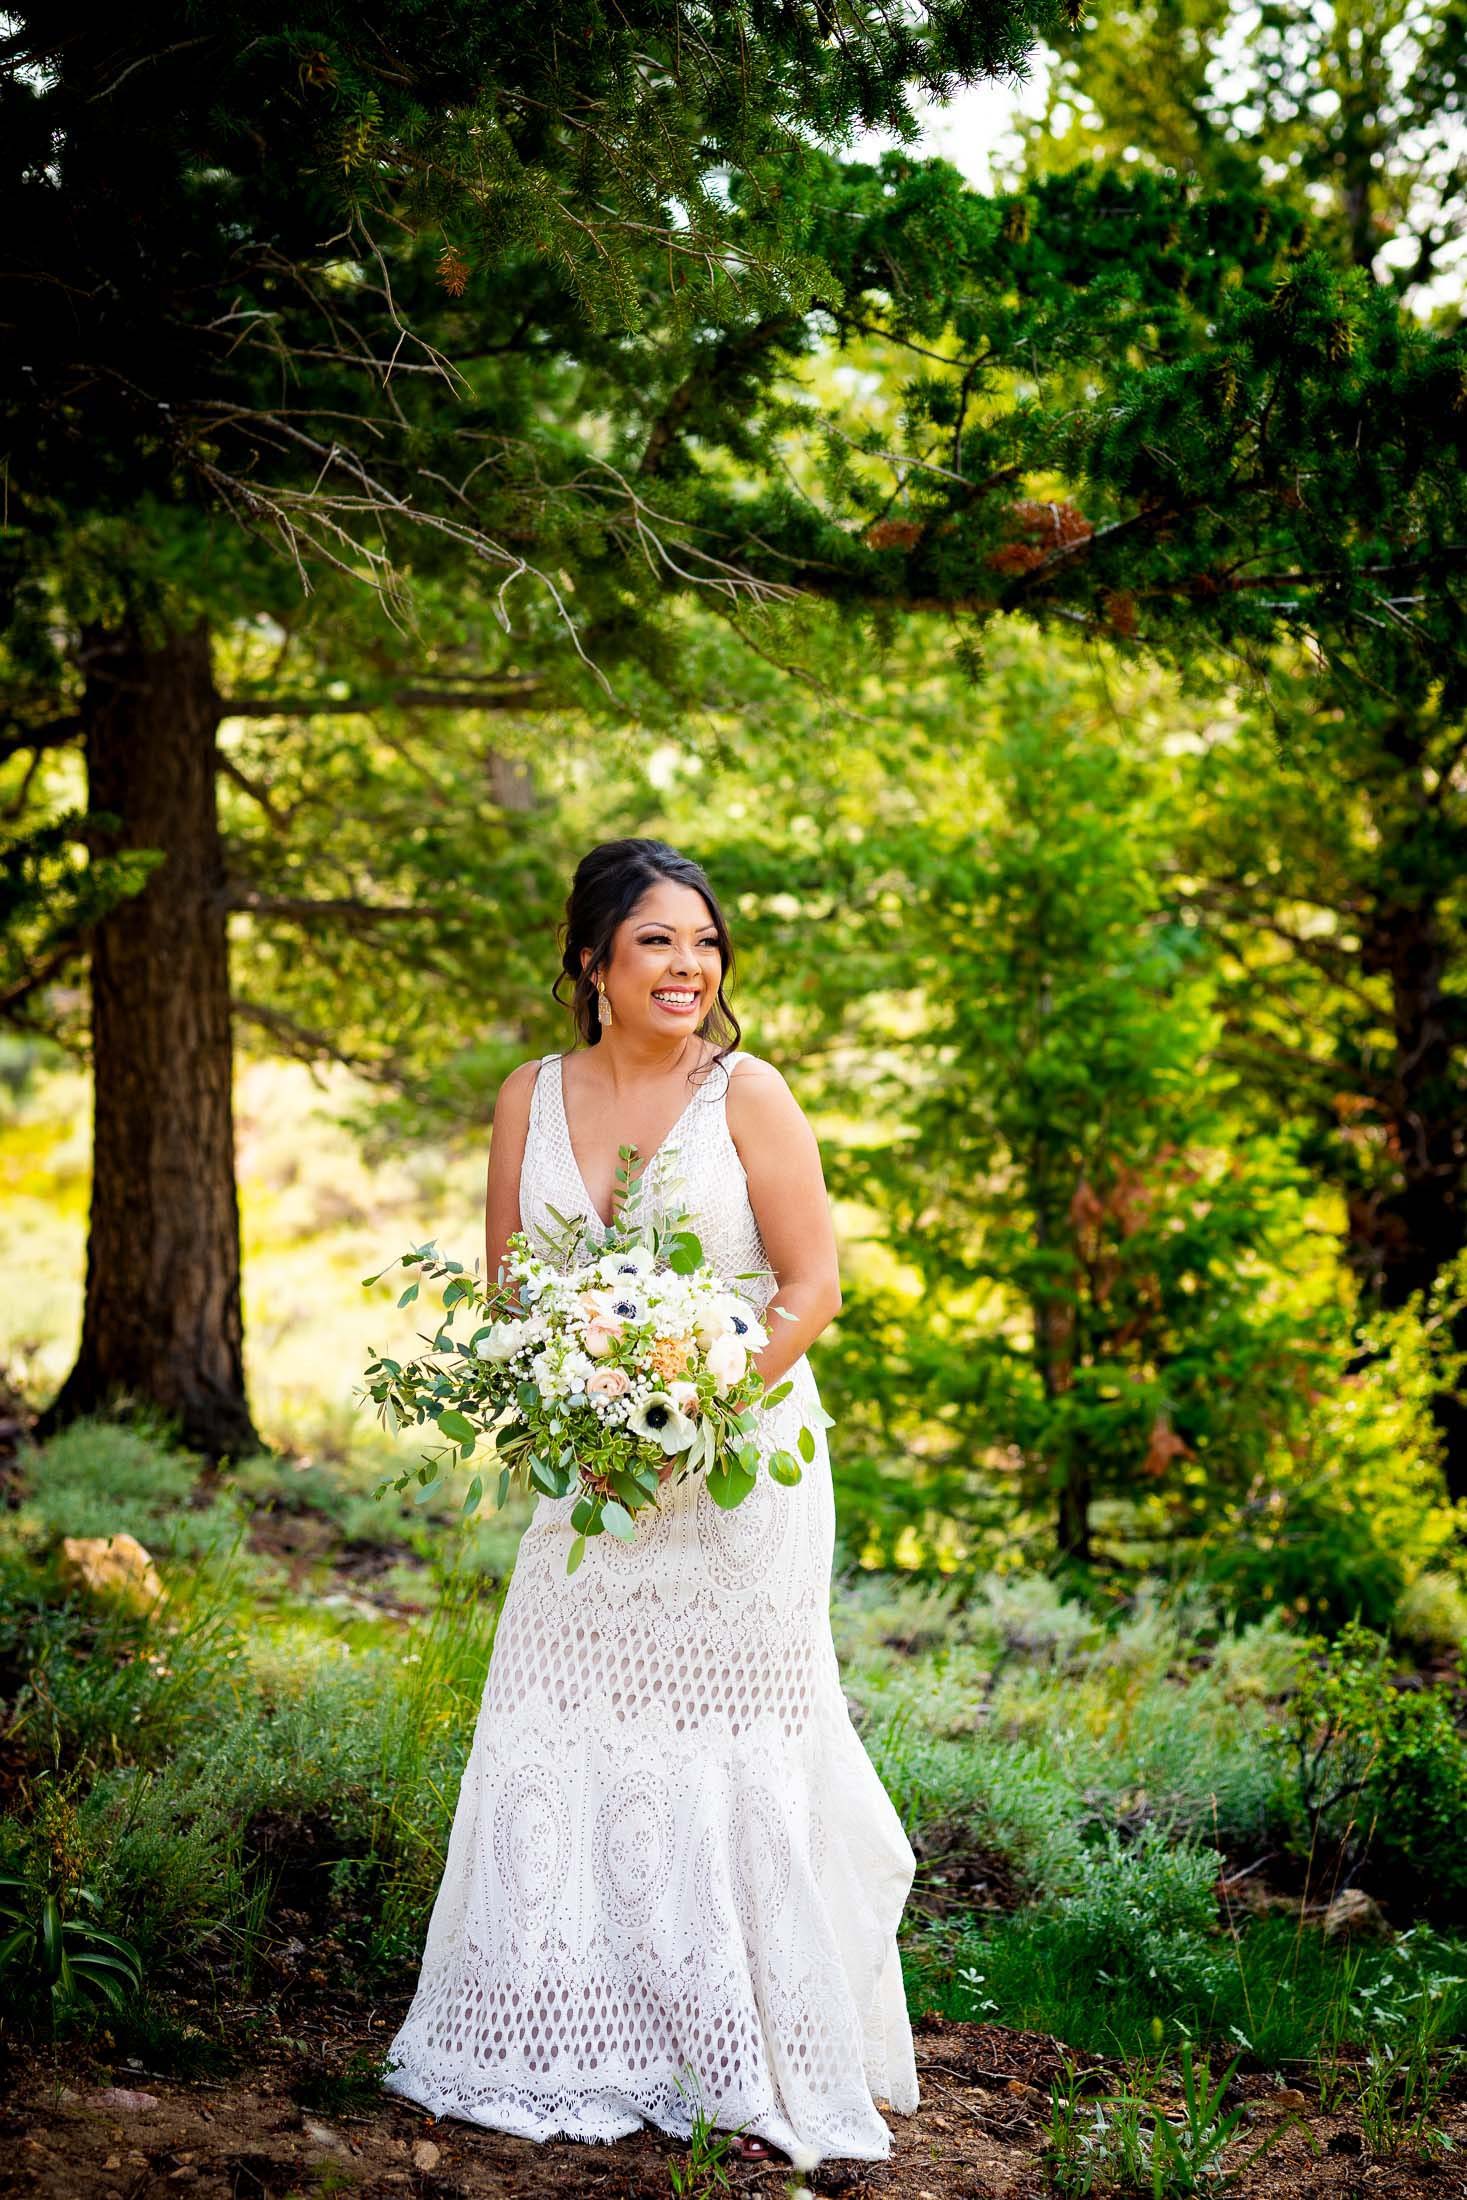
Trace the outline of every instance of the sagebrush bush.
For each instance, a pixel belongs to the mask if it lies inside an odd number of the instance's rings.
[[[1391,1632],[1398,1641],[1413,1650],[1426,1653],[1467,1652],[1467,1588],[1457,1576],[1439,1568],[1422,1572],[1402,1591],[1391,1616]]]
[[[1386,1636],[1352,1622],[1332,1641],[1310,1638],[1311,1657],[1284,1717],[1270,1729],[1270,1743],[1288,1769],[1296,1815],[1296,1842],[1315,1851],[1322,1836],[1335,1843],[1345,1864],[1357,1869],[1371,1858],[1388,1867],[1392,1894],[1434,1916],[1467,1917],[1467,1742],[1456,1723],[1454,1695],[1444,1686],[1399,1686]]]
[[[247,1520],[247,1509],[223,1490],[202,1506],[195,1506],[201,1464],[192,1454],[169,1446],[151,1426],[90,1419],[78,1421],[47,1442],[43,1453],[32,1445],[22,1445],[18,1461],[23,1478],[23,1496],[6,1524],[5,1537],[27,1548],[43,1550],[59,1545],[63,1536],[92,1537],[129,1532],[154,1555],[194,1558],[226,1550],[239,1539]]]

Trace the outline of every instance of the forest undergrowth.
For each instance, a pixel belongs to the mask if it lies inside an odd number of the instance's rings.
[[[1043,2042],[1051,2063],[1029,2106],[1048,2179],[1060,2191],[1193,2176],[1164,2153],[1187,2118],[1186,2072],[1229,2084],[1202,2121],[1215,2137],[1251,2086],[1338,2118],[1389,2159],[1445,2159],[1467,2059],[1467,1871],[1458,1832],[1467,1797],[1463,1664],[1450,1585],[1415,1594],[1396,1638],[1349,1626],[1328,1641],[1294,1632],[1283,1613],[1239,1625],[1203,1587],[1145,1577],[1107,1600],[1025,1572],[944,1579],[867,1573],[838,1551],[831,1613],[851,1717],[907,1827],[919,1864],[901,1935],[907,1990],[936,2104],[977,2036]],[[8,1885],[7,2043],[29,2070],[133,2091],[141,2079],[215,2089],[271,2066],[303,2116],[376,2103],[384,2045],[409,1997],[520,1520],[510,1514],[457,1530],[427,1509],[372,1502],[376,1457],[265,1454],[210,1474],[143,1423],[90,1422],[6,1459],[0,1513],[0,1870]],[[125,1532],[145,1547],[168,1594],[152,1616],[82,1593],[67,1578],[65,1539]]]

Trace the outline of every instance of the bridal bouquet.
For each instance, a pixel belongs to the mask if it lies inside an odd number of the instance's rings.
[[[399,1257],[414,1275],[397,1304],[413,1303],[425,1278],[445,1278],[443,1314],[426,1354],[407,1364],[373,1353],[364,1392],[389,1430],[430,1423],[448,1445],[374,1491],[404,1490],[416,1474],[419,1503],[442,1491],[445,1473],[489,1445],[495,1505],[503,1507],[512,1482],[560,1498],[577,1491],[567,1574],[580,1565],[588,1537],[605,1531],[631,1539],[637,1513],[657,1502],[664,1478],[703,1471],[713,1501],[731,1510],[754,1489],[760,1460],[755,1409],[778,1404],[793,1388],[788,1380],[767,1391],[752,1357],[768,1340],[750,1302],[716,1275],[682,1214],[658,1224],[640,1222],[639,1184],[629,1185],[631,1149],[623,1148],[617,1226],[590,1258],[576,1219],[552,1215],[574,1239],[549,1260],[536,1256],[523,1232],[514,1233],[492,1292],[430,1243]],[[780,1448],[764,1461],[776,1483],[799,1482],[800,1459]],[[486,1469],[474,1471],[462,1503],[464,1517],[483,1502]],[[796,1448],[807,1462],[815,1456],[814,1433],[802,1426]],[[452,1325],[464,1313],[476,1320],[470,1335],[455,1337]],[[821,1426],[832,1419],[817,1405]]]

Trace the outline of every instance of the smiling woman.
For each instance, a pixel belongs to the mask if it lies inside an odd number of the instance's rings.
[[[805,1466],[792,1488],[761,1472],[742,1504],[723,1510],[701,1474],[672,1479],[631,1540],[593,1536],[573,1580],[565,1570],[576,1498],[538,1498],[504,1600],[414,2001],[390,2050],[389,2088],[442,2114],[535,2138],[615,2139],[647,2120],[686,2139],[699,2107],[749,2156],[886,2158],[893,2139],[880,2107],[909,2114],[919,2105],[914,2055],[895,1934],[916,1866],[911,1845],[846,1710],[829,1617],[834,1505],[823,1408],[805,1350],[841,1306],[834,1236],[815,1135],[777,1068],[736,1048],[739,1029],[725,998],[733,951],[713,891],[697,866],[661,842],[632,839],[593,849],[579,867],[567,910],[563,958],[582,1047],[520,1066],[505,1082],[495,1109],[485,1222],[490,1275],[519,1227],[547,1259],[564,1250],[560,1216],[578,1216],[591,1255],[611,1237],[618,1146],[636,1145],[644,1215],[685,1214],[707,1261],[746,1303],[766,1384],[789,1374],[789,1395],[756,1411],[759,1464],[798,1444]]]

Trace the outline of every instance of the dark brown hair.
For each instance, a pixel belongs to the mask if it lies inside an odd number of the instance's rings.
[[[551,990],[555,998],[570,1009],[582,1042],[590,1047],[600,1042],[596,979],[609,962],[614,934],[651,886],[663,879],[695,889],[705,901],[720,951],[721,975],[717,996],[698,1026],[699,1035],[714,1041],[717,1061],[737,1047],[742,1029],[725,995],[734,967],[732,939],[718,901],[701,866],[662,841],[648,838],[629,838],[597,844],[578,863],[559,936],[562,944],[562,969]],[[569,1002],[562,1001],[561,987],[568,977],[574,988]],[[583,972],[580,958],[587,947],[591,951]]]

